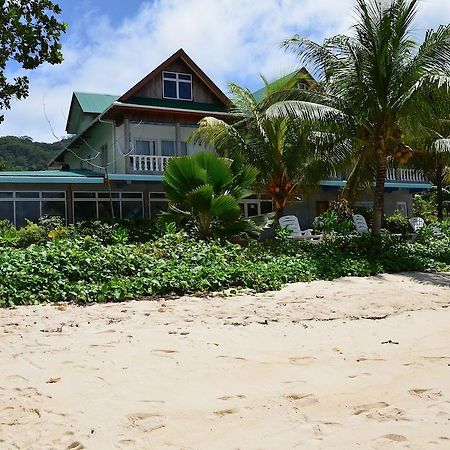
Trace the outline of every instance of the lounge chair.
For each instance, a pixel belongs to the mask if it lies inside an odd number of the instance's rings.
[[[362,234],[369,233],[369,229],[365,217],[360,214],[353,214],[352,217],[353,222],[355,226],[357,233]]]
[[[313,229],[309,229],[302,231],[299,224],[297,217],[293,215],[286,215],[288,216],[283,216],[279,218],[279,224],[281,227],[289,229],[291,232],[289,238],[294,239],[301,239],[310,240],[313,242],[319,242],[323,240],[323,234],[316,235],[312,234]]]
[[[410,235],[413,241],[417,238],[417,233],[425,226],[425,222],[423,218],[419,217],[413,217],[409,219],[409,222],[414,232]],[[433,236],[438,237],[443,236],[443,232],[442,231],[439,227],[435,227],[433,230]]]

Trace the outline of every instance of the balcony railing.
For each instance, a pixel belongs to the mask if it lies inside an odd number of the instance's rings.
[[[128,167],[130,172],[149,173],[162,173],[171,156],[132,155],[128,156]],[[411,168],[387,168],[386,181],[389,182],[428,182],[422,171]],[[332,173],[329,177],[330,180],[346,180],[345,174],[343,177],[337,173]]]
[[[415,169],[411,168],[388,168],[386,175],[386,182],[421,182],[425,183],[427,180],[422,170]],[[339,174],[336,172],[332,172],[328,178],[330,180],[347,180],[347,174]]]
[[[398,168],[396,169],[392,168],[388,168],[386,176],[386,181],[414,182],[426,182],[427,180],[422,170],[419,170],[411,168]]]
[[[131,155],[128,157],[129,163],[129,170],[132,172],[151,172],[162,173],[167,163],[171,157],[169,156],[163,156],[141,155]]]

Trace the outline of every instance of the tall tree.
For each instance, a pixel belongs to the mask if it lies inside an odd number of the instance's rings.
[[[43,63],[57,64],[63,61],[59,40],[61,35],[66,29],[66,24],[60,22],[56,16],[61,13],[61,7],[49,0],[0,0],[0,110],[9,109],[13,98],[22,99],[28,97],[29,80],[26,75],[16,77],[10,81],[6,74],[7,65],[12,62],[27,70],[34,69]],[[0,115],[0,122],[4,120],[4,115]]]
[[[258,169],[257,190],[272,199],[277,219],[281,216],[287,203],[298,191],[317,186],[320,180],[336,170],[339,159],[337,149],[333,153],[322,152],[319,142],[326,134],[316,134],[311,126],[305,126],[301,122],[287,118],[279,118],[267,117],[266,110],[276,102],[297,96],[299,91],[296,87],[298,83],[305,76],[297,74],[270,84],[265,80],[265,92],[260,96],[254,95],[249,90],[230,83],[233,105],[231,111],[236,119],[231,124],[215,118],[209,117],[202,120],[199,127],[193,134],[191,139],[214,147],[220,155],[242,158]]]
[[[434,91],[445,93],[450,89],[450,24],[439,26],[436,31],[428,30],[420,47],[412,38],[411,31],[417,9],[418,0],[356,0],[356,22],[351,36],[339,35],[326,39],[322,45],[296,35],[283,43],[286,48],[296,53],[311,71],[319,77],[319,87],[305,94],[302,101],[284,102],[273,106],[269,112],[272,117],[295,117],[315,122],[332,131],[337,142],[348,140],[354,150],[354,164],[349,180],[350,185],[368,176],[375,182],[373,233],[380,233],[383,213],[386,172],[390,158],[398,157],[401,163],[406,161],[411,154],[405,142],[403,131],[405,126],[414,129],[414,124],[419,124],[432,114],[432,104],[429,100],[429,94]],[[445,102],[447,97],[437,95],[434,102]]]
[[[446,187],[450,185],[450,120],[445,120],[437,120],[429,127],[423,127],[422,131],[412,144],[416,150],[413,157],[413,162],[414,166],[419,167],[423,170],[429,181],[436,187],[437,215],[439,221],[443,221],[444,203],[444,192]]]

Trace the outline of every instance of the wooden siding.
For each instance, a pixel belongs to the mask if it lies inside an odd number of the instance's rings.
[[[186,63],[180,59],[178,59],[167,66],[163,71],[183,73],[192,75],[193,101],[200,103],[217,104],[221,105],[222,103],[217,97],[199,77],[195,75]],[[152,79],[143,87],[133,95],[137,97],[152,98],[163,99],[162,76],[162,71]],[[190,102],[186,100],[186,107],[187,109]]]

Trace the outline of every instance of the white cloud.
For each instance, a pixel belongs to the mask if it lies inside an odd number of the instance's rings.
[[[125,91],[179,48],[183,48],[221,88],[226,89],[226,82],[230,80],[256,89],[260,83],[259,72],[270,78],[286,73],[296,67],[296,59],[279,48],[279,41],[296,33],[320,40],[329,35],[347,31],[352,21],[354,0],[158,0],[143,5],[131,18],[126,19],[118,26],[112,27],[107,17],[107,10],[103,17],[88,11],[74,24],[63,42],[64,63],[58,66],[44,66],[31,73],[30,98],[13,104],[13,110],[6,112],[6,121],[0,125],[0,134],[28,135],[37,140],[54,140],[44,114],[44,103],[49,118],[58,136],[63,136],[72,90],[119,94]],[[438,25],[441,18],[450,17],[450,2],[446,0],[424,0],[419,16],[417,31],[422,34],[425,28]]]

